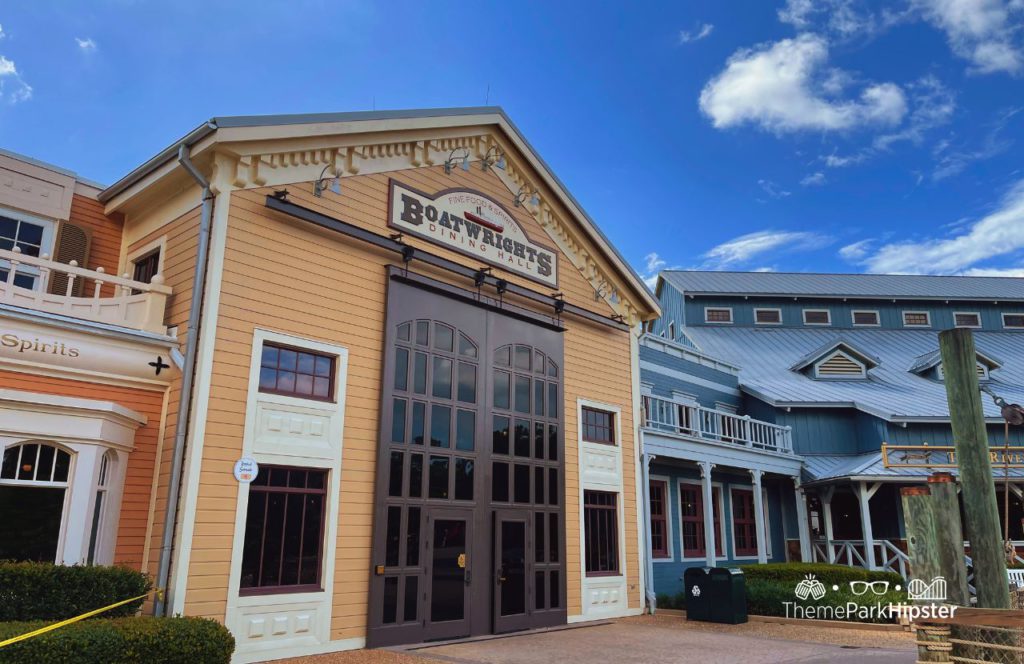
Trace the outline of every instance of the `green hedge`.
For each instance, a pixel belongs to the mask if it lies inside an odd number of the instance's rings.
[[[99,662],[106,664],[229,664],[235,644],[234,639],[224,625],[210,619],[187,617],[168,618],[132,617],[113,619],[98,619],[82,621],[0,649],[0,664],[93,664]],[[48,624],[44,622],[0,622],[0,640],[23,634]]]
[[[126,599],[147,593],[152,587],[150,579],[140,572],[124,567],[84,566],[67,566],[44,563],[0,561],[0,622],[42,620],[51,621],[69,618]],[[135,615],[144,600],[139,600],[101,614],[104,618]]]
[[[801,617],[794,612],[793,604],[805,607],[846,606],[851,603],[861,606],[872,607],[878,605],[883,606],[906,603],[907,599],[906,591],[892,591],[880,596],[869,591],[860,596],[854,595],[849,589],[849,585],[840,585],[838,592],[829,587],[825,596],[818,600],[808,599],[802,602],[794,595],[794,585],[787,582],[761,579],[747,580],[747,601],[748,613],[753,615],[793,617]],[[893,617],[879,615],[867,617],[851,615],[845,617],[845,621],[856,622],[887,623],[896,622]],[[788,616],[786,602],[790,603]],[[841,619],[836,614],[835,619]]]
[[[891,586],[904,583],[899,574],[883,571],[873,571],[842,565],[822,563],[772,563],[741,566],[748,584],[752,580],[768,580],[791,584],[792,589],[809,575],[813,574],[820,582],[829,587],[833,585],[847,586],[850,581],[860,580],[871,581],[879,580],[889,581]]]

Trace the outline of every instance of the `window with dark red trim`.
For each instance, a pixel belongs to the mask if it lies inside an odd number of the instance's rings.
[[[650,510],[652,554],[654,558],[667,558],[671,557],[669,542],[668,519],[668,483],[663,480],[650,480]]]
[[[582,406],[582,416],[583,438],[584,442],[590,442],[615,445],[615,414],[610,412]]]
[[[732,514],[734,546],[736,556],[757,555],[756,523],[753,491],[742,489],[732,489]]]
[[[264,341],[262,350],[259,383],[259,392],[326,401],[332,400],[336,357]]]
[[[706,556],[706,537],[702,487],[695,484],[680,484],[680,508],[682,527],[683,558],[697,558]],[[719,487],[713,486],[712,493],[715,546],[716,556],[724,555],[721,538],[720,492]]]
[[[243,547],[240,594],[249,594],[321,591],[321,559],[325,518],[327,470],[261,466],[256,478],[250,485]]]
[[[608,492],[584,490],[584,526],[585,548],[585,567],[587,576],[611,576],[619,574],[619,557],[617,515],[617,494]]]
[[[133,280],[149,284],[153,277],[158,274],[160,258],[160,250],[158,249],[142,257],[134,260]]]

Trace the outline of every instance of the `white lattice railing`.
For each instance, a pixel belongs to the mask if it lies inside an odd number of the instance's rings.
[[[705,407],[680,403],[654,396],[644,396],[645,427],[672,434],[738,445],[754,449],[793,454],[791,428]]]
[[[0,281],[0,303],[13,306],[157,333],[165,333],[164,317],[166,301],[172,290],[163,284],[163,277],[157,274],[149,284],[127,278],[104,274],[102,267],[92,270],[79,267],[73,260],[70,264],[57,263],[44,254],[40,257],[26,256],[16,248],[12,250],[0,250],[0,270],[7,272],[4,279]],[[51,281],[56,274],[65,274],[66,284],[63,294],[49,293]],[[15,285],[16,277],[32,281],[31,287]],[[81,283],[83,296],[75,296],[76,285]],[[104,295],[104,285],[111,285],[106,291]]]
[[[815,562],[828,562],[855,567],[868,568],[864,540],[814,540],[812,544],[812,551]],[[876,569],[894,572],[900,574],[903,578],[907,578],[909,557],[903,551],[889,540],[874,540],[872,547]]]

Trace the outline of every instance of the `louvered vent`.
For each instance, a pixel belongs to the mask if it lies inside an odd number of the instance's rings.
[[[89,248],[89,235],[82,227],[65,222],[60,225],[59,232],[53,259],[59,263],[67,264],[74,259],[82,267],[87,267]],[[61,295],[66,294],[68,278],[66,274],[54,272],[51,276],[49,288],[50,293]],[[80,296],[84,285],[84,279],[75,279],[72,295]]]
[[[862,377],[864,374],[864,367],[842,353],[838,353],[819,363],[816,367],[816,372],[819,377]]]
[[[987,378],[987,371],[985,366],[980,363],[976,363],[976,373],[979,379],[983,379]]]

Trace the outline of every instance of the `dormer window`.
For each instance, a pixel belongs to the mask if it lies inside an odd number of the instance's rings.
[[[1003,327],[1009,329],[1024,329],[1024,313],[1002,313]]]
[[[831,323],[830,311],[826,309],[803,309],[803,320],[805,325],[830,325]]]
[[[976,312],[954,312],[954,323],[955,327],[968,328],[981,328],[980,314]]]
[[[989,368],[981,362],[976,363],[976,373],[979,380],[984,381],[990,379]],[[944,369],[941,364],[936,368],[937,376],[940,381],[944,380]]]
[[[779,325],[782,321],[781,309],[773,308],[757,308],[754,310],[755,318],[755,323],[759,325]]]
[[[930,313],[926,311],[903,311],[903,323],[904,327],[915,327],[922,328],[931,327]]]
[[[945,377],[939,350],[936,350],[918,357],[909,370],[925,378],[942,381]],[[1002,362],[994,357],[980,351],[976,351],[976,370],[978,378],[983,381],[989,379],[991,371],[998,369],[1002,366]]]
[[[852,324],[856,327],[876,327],[880,325],[879,312],[875,310],[854,310],[852,313]]]
[[[705,310],[705,322],[715,324],[731,324],[733,321],[731,308],[717,308],[707,307]]]
[[[842,351],[836,351],[814,365],[814,374],[816,378],[837,379],[858,379],[866,377],[866,366],[850,355]]]

